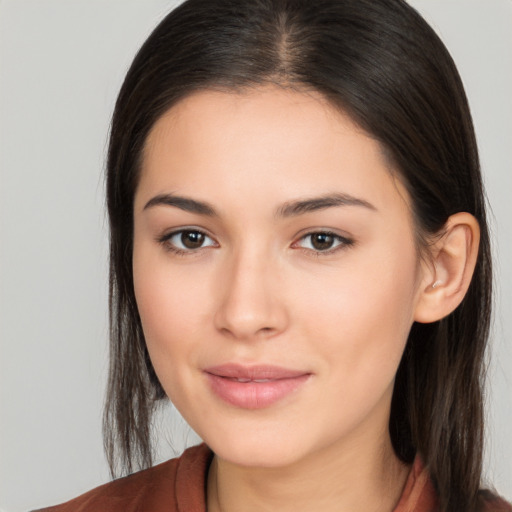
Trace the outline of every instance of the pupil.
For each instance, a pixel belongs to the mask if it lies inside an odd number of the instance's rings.
[[[193,249],[201,247],[204,241],[204,236],[201,232],[188,231],[184,231],[181,236],[181,240],[183,244],[186,248]]]
[[[313,235],[312,236],[312,244],[316,249],[321,250],[325,250],[331,248],[331,247],[335,238],[331,235],[323,233],[318,233]]]

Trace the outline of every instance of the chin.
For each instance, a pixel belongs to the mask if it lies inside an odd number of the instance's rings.
[[[285,446],[281,443],[264,443],[256,441],[251,443],[248,439],[236,442],[232,441],[221,446],[213,446],[207,443],[215,454],[220,458],[230,463],[238,466],[256,468],[277,468],[291,465],[297,461],[302,455],[298,451],[290,446]]]
[[[248,425],[247,422],[234,428],[223,429],[222,426],[201,433],[201,437],[204,441],[219,458],[232,464],[244,467],[274,468],[292,465],[306,456],[311,451],[306,434],[288,425],[284,427],[262,421],[255,425]]]

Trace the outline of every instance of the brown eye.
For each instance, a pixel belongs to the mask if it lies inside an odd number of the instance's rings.
[[[180,253],[194,252],[205,247],[213,247],[217,245],[215,241],[207,235],[201,231],[192,229],[182,230],[176,231],[159,239],[159,242],[168,250]]]
[[[326,233],[315,233],[310,235],[311,239],[311,244],[314,249],[321,251],[331,249],[334,243],[335,239],[333,235]]]
[[[345,248],[354,244],[355,241],[330,232],[319,231],[310,233],[304,236],[294,245],[318,253],[330,253],[339,249]]]
[[[202,233],[197,231],[183,231],[181,234],[181,242],[184,247],[188,249],[196,249],[200,248],[203,244],[206,236]]]

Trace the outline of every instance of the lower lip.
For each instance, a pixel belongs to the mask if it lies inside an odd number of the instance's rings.
[[[206,373],[211,388],[216,395],[226,402],[237,407],[247,409],[259,409],[268,407],[281,400],[294,392],[309,379],[310,375],[306,374],[291,378],[271,380],[264,382],[256,382],[252,381],[244,383],[233,379],[212,374]]]

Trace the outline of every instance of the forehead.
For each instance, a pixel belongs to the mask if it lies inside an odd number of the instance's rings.
[[[333,106],[317,92],[301,92],[268,86],[241,93],[202,91],[191,95],[174,106],[156,122],[146,141],[139,189],[145,195],[150,191],[155,194],[176,191],[204,195],[220,201],[233,200],[247,195],[265,197],[267,202],[286,200],[285,195],[300,196],[330,193],[334,191],[357,195],[365,194],[379,204],[390,200],[390,194],[398,194],[395,199],[407,199],[407,193],[398,181],[380,144],[362,129],[347,115]]]
[[[204,143],[212,140],[212,135],[216,137],[215,147],[221,139],[226,143],[238,136],[243,136],[256,147],[257,143],[266,143],[268,148],[279,146],[283,152],[294,142],[302,147],[305,140],[317,142],[320,137],[327,145],[337,133],[347,138],[356,134],[371,139],[351,118],[333,105],[322,95],[315,91],[300,91],[268,85],[245,90],[241,92],[206,90],[194,93],[186,97],[171,108],[157,121],[150,132],[145,144],[145,156],[150,156],[156,145],[161,150],[161,145],[170,142],[171,137],[177,142],[183,142],[191,137]],[[277,131],[280,135],[279,140],[273,138]],[[380,149],[377,142],[373,141],[374,145]]]

